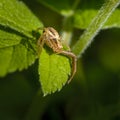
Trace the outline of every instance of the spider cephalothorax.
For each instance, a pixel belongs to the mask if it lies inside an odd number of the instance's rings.
[[[48,27],[43,29],[43,33],[40,37],[38,41],[38,53],[39,55],[41,51],[44,44],[45,44],[49,47],[55,52],[59,54],[62,54],[71,58],[72,58],[72,70],[71,75],[68,81],[69,82],[71,81],[76,72],[76,63],[77,59],[75,54],[70,51],[67,51],[63,49],[63,45],[62,44],[61,39],[58,33],[55,29],[51,27]]]

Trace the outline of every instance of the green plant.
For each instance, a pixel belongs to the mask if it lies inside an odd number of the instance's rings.
[[[70,59],[62,55],[56,54],[47,47],[44,47],[41,54],[39,59],[37,52],[37,42],[39,38],[43,31],[38,32],[37,29],[40,27],[44,27],[45,22],[41,22],[43,18],[42,17],[43,12],[38,6],[35,14],[39,9],[41,16],[37,15],[40,18],[38,19],[31,11],[24,3],[28,3],[27,0],[20,1],[16,0],[0,0],[0,77],[5,77],[8,73],[12,73],[18,70],[22,71],[30,66],[35,63],[36,60],[38,60],[38,67],[39,79],[44,96],[45,95],[53,93],[58,90],[59,92],[66,83],[68,79],[71,72],[71,63]],[[64,42],[65,43],[71,46],[72,51],[76,54],[77,58],[80,59],[82,55],[89,46],[99,32],[103,30],[114,28],[120,28],[120,22],[119,18],[120,10],[116,9],[120,3],[120,0],[106,0],[104,3],[104,0],[99,1],[95,0],[91,0],[91,2],[84,0],[61,0],[57,2],[54,0],[35,0],[40,4],[53,11],[57,14],[62,17],[63,20],[60,27],[56,22],[56,26],[61,32],[61,37]],[[71,38],[76,38],[74,33],[75,29],[77,29],[79,32],[79,36],[77,38],[77,42]],[[48,24],[52,16],[47,16],[46,20]],[[82,74],[81,73],[79,66],[77,76],[79,76],[78,74]],[[84,29],[87,29],[83,32],[79,31]],[[53,27],[50,23],[49,26]],[[72,42],[75,45],[71,45]],[[31,0],[33,5],[34,2]],[[50,11],[46,11],[46,13]],[[104,108],[100,108],[101,110]]]
[[[0,61],[1,67],[0,76],[4,76],[9,72],[13,72],[17,70],[22,70],[26,68],[30,65],[34,63],[37,57],[36,42],[37,40],[35,36],[33,36],[33,32],[37,31],[38,26],[39,27],[43,27],[42,23],[35,17],[23,3],[15,0],[7,1],[9,0],[2,0],[1,3],[1,12],[0,10],[1,15],[0,19],[1,29],[1,33],[0,31],[1,36],[0,47],[1,53],[0,51],[1,57]],[[44,94],[48,94],[49,93],[54,92],[58,89],[59,91],[66,82],[70,73],[70,67],[69,60],[66,58],[62,56],[54,54],[50,55],[44,51],[43,50],[39,63],[39,73],[41,77],[40,79],[41,81]],[[75,52],[77,56],[80,56],[83,51],[87,48],[93,39],[103,26],[111,14],[114,10],[119,4],[119,0],[110,0],[105,3],[96,16],[85,32],[83,34],[74,46],[73,51],[74,52]],[[57,10],[60,14],[64,15],[64,16],[68,23],[69,23],[71,18],[75,17],[75,18],[74,19],[76,20],[74,25],[68,26],[69,32],[71,33],[74,26],[81,27],[81,25],[77,26],[76,24],[80,24],[78,20],[75,19],[79,19],[78,14],[75,10],[79,1],[75,1],[73,4],[73,8],[69,8],[64,10],[61,9],[63,8],[55,8],[57,6],[55,1],[50,2],[49,0],[47,1],[39,1],[44,4],[49,5]],[[115,24],[119,24],[114,22],[107,26],[108,27],[106,28],[111,27]],[[65,6],[67,4],[67,0],[66,2]],[[20,13],[22,12],[23,14]]]

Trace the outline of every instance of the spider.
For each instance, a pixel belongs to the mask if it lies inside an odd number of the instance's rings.
[[[76,63],[77,59],[76,55],[69,50],[67,51],[63,49],[63,47],[61,39],[58,33],[54,28],[50,27],[45,27],[43,30],[43,32],[39,39],[38,40],[37,44],[38,48],[38,56],[41,52],[44,44],[45,44],[53,50],[53,52],[58,53],[56,54],[61,54],[71,58],[72,60],[72,68],[71,75],[68,81],[68,83],[70,83],[74,76],[76,72]]]

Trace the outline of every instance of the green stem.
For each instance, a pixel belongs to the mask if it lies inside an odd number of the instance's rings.
[[[119,4],[120,2],[120,0],[107,0],[103,6],[101,8],[96,16],[88,27],[87,29],[79,39],[76,44],[75,44],[73,48],[73,51],[79,58],[81,55],[87,48],[93,40],[95,36],[96,36],[103,26],[112,13]]]
[[[70,14],[69,14],[65,16],[64,15],[63,24],[62,34],[61,37],[63,41],[64,39],[64,43],[67,45],[70,45],[72,36],[73,34],[73,17],[75,10],[77,7],[80,1],[81,0],[75,0],[71,10]]]

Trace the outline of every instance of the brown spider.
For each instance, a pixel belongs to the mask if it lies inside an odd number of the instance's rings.
[[[38,46],[38,54],[40,54],[42,50],[44,44],[45,44],[49,47],[56,53],[65,55],[71,58],[72,58],[72,68],[71,75],[68,81],[69,84],[70,82],[73,78],[76,72],[76,64],[77,58],[75,54],[70,51],[67,51],[63,50],[63,46],[61,40],[61,39],[58,33],[54,28],[50,27],[47,27],[43,29],[43,32],[39,39],[37,44]]]

